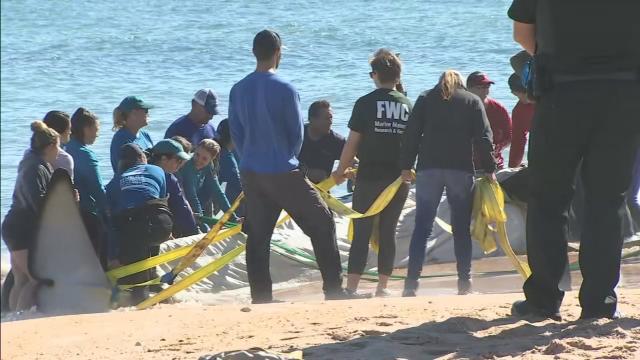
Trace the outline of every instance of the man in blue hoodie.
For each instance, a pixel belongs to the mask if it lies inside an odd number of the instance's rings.
[[[329,209],[299,169],[298,155],[303,141],[303,122],[300,106],[299,94],[293,86],[275,74],[281,59],[281,37],[271,30],[263,30],[256,35],[253,42],[253,52],[257,60],[256,70],[234,85],[229,95],[229,123],[232,139],[242,160],[240,164],[241,177],[246,197],[247,215],[244,229],[248,233],[246,254],[247,270],[253,304],[273,302],[272,283],[269,271],[270,242],[274,227],[282,210],[286,210],[311,240],[324,283],[323,289],[327,300],[351,298],[342,288],[341,264],[336,240],[335,225]]]

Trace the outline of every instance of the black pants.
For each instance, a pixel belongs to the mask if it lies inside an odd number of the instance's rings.
[[[579,258],[583,280],[579,297],[583,312],[610,315],[616,310],[617,297],[614,290],[619,280],[622,240],[620,211],[625,192],[629,187],[632,167],[640,129],[640,83],[628,81],[582,81],[559,84],[538,101],[534,119],[529,152],[529,164],[531,172],[531,196],[528,203],[527,228],[527,252],[532,274],[526,281],[523,288],[528,301],[545,310],[557,311],[565,294],[557,288],[567,262],[567,212],[574,193],[574,181],[578,165],[582,161],[580,173],[584,188],[584,217]]]
[[[378,272],[382,275],[392,275],[395,257],[395,241],[396,229],[400,215],[408,195],[409,185],[403,182],[394,197],[385,209],[379,213],[379,221],[378,225],[379,235]],[[362,274],[366,266],[369,250],[369,240],[374,228],[374,217],[368,217],[354,220],[354,237],[349,253],[348,274]],[[353,209],[361,213],[365,212],[373,203],[382,192],[393,180],[357,180],[353,196]]]
[[[334,220],[327,206],[300,171],[295,170],[287,173],[271,174],[260,174],[246,171],[241,174],[246,200],[247,210],[245,231],[247,232],[246,261],[252,299],[256,301],[272,301],[272,282],[269,270],[270,243],[274,227],[283,208],[289,214],[306,235],[310,237],[324,283],[323,288],[325,293],[339,290],[342,286],[341,265],[336,239]]]
[[[156,255],[159,248],[159,244],[169,239],[173,223],[170,214],[164,211],[158,211],[147,208],[129,210],[122,214],[117,215],[115,220],[118,231],[120,247],[119,256],[119,260],[122,265],[130,264],[150,257]],[[120,280],[120,284],[132,284],[144,282],[150,280],[155,273],[155,269],[152,269],[125,277]]]

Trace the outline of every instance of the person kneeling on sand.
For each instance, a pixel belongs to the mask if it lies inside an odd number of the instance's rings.
[[[144,152],[136,144],[125,144],[120,151],[118,173],[107,186],[107,197],[111,214],[113,227],[109,243],[109,252],[113,260],[114,256],[122,265],[130,264],[148,258],[152,255],[153,249],[170,238],[173,224],[172,215],[167,204],[167,192],[165,172],[160,167],[153,165],[148,165]],[[121,278],[121,284],[134,284],[149,281],[154,271],[149,270]],[[132,300],[136,303],[144,300],[147,296],[147,287],[135,287],[132,291]]]
[[[457,265],[458,281],[458,293],[462,295],[470,292],[471,288],[470,276],[472,249],[470,230],[473,196],[474,167],[473,162],[474,149],[484,171],[495,179],[496,162],[493,157],[492,132],[482,103],[479,97],[471,93],[464,88],[461,76],[457,71],[449,70],[442,74],[436,87],[421,94],[409,119],[403,142],[401,158],[402,176],[405,181],[412,181],[413,177],[411,170],[418,155],[416,183],[416,208],[415,225],[410,244],[408,270],[405,282],[403,296],[415,296],[424,261],[427,241],[431,234],[438,207],[445,189],[448,202],[451,207],[454,248]]]
[[[303,141],[303,126],[299,95],[293,86],[275,74],[281,59],[281,37],[273,31],[263,30],[254,37],[253,52],[257,60],[256,70],[234,85],[229,95],[229,124],[233,141],[241,159],[240,168],[246,199],[247,217],[244,228],[247,234],[246,259],[248,276],[253,304],[273,302],[271,278],[269,268],[270,243],[275,225],[282,210],[286,210],[311,241],[324,282],[323,289],[327,300],[353,298],[342,289],[341,266],[333,218],[327,206],[298,167],[299,163],[297,158]]]
[[[398,57],[387,49],[379,49],[370,62],[371,69],[370,76],[377,89],[357,100],[349,124],[350,131],[347,142],[341,155],[339,167],[333,175],[338,183],[344,181],[346,171],[357,153],[360,160],[353,197],[353,210],[363,213],[371,206],[384,189],[397,179],[401,170],[398,164],[402,135],[412,108],[410,100],[403,94],[396,90],[396,85],[400,82],[402,65]],[[354,237],[349,254],[347,292],[355,295],[362,274],[365,268],[369,251],[369,243],[372,233],[379,233],[378,269],[379,279],[376,296],[390,296],[387,286],[388,280],[393,270],[395,258],[395,241],[396,229],[401,212],[408,195],[409,187],[408,183],[403,183],[389,204],[377,217],[370,217],[354,220]],[[378,227],[376,232],[374,226]]]
[[[206,205],[212,203],[224,211],[227,211],[231,206],[229,200],[223,191],[220,185],[217,174],[217,164],[219,160],[221,149],[218,143],[210,139],[203,139],[196,148],[193,156],[180,169],[177,174],[187,199],[194,213],[198,215],[211,215],[211,207]],[[206,232],[210,229],[204,223],[200,225],[200,230]],[[233,214],[232,221],[238,221],[238,217]]]

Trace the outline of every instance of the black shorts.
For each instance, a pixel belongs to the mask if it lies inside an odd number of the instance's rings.
[[[2,224],[2,237],[10,252],[30,249],[34,241],[36,230],[33,224],[33,219],[28,219],[28,216],[20,216],[10,212],[5,218],[4,222]]]

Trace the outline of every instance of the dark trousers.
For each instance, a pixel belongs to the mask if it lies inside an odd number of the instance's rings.
[[[342,285],[341,266],[335,231],[335,223],[327,206],[301,172],[296,170],[287,173],[269,174],[260,174],[248,171],[242,172],[241,176],[246,197],[246,224],[244,228],[247,233],[246,256],[247,270],[252,299],[256,301],[272,301],[272,282],[269,269],[270,243],[275,225],[282,210],[287,212],[306,235],[310,237],[312,245],[324,283],[323,288],[325,293],[340,290]]]
[[[448,203],[451,209],[451,222],[454,241],[454,251],[456,259],[458,278],[465,280],[470,279],[472,248],[470,232],[470,227],[473,197],[473,174],[461,170],[443,169],[428,169],[418,171],[416,181],[416,208],[415,225],[410,244],[407,278],[405,282],[405,289],[417,289],[424,262],[427,241],[431,235],[435,218],[445,188]]]
[[[170,236],[173,223],[170,214],[164,211],[158,212],[154,210],[146,208],[147,209],[136,209],[128,210],[123,214],[117,215],[115,219],[119,237],[119,261],[124,265],[134,263],[138,261],[146,259],[157,254],[161,243],[168,240]],[[134,284],[144,282],[150,280],[155,274],[155,267],[148,270],[122,278],[119,283],[126,284]]]
[[[640,83],[628,81],[579,81],[560,84],[542,96],[536,107],[529,151],[529,163],[531,174],[531,194],[528,204],[527,227],[527,252],[532,274],[522,286],[527,299],[537,307],[550,311],[558,311],[564,295],[558,286],[567,262],[567,214],[574,191],[574,182],[579,162],[583,161],[580,173],[584,188],[584,215],[579,259],[583,280],[579,296],[583,312],[612,315],[616,308],[617,298],[614,289],[619,280],[622,241],[620,209],[631,180],[631,171],[640,131]]]
[[[396,248],[395,243],[396,229],[400,215],[408,195],[409,185],[403,182],[394,197],[385,209],[378,214],[379,249],[378,256],[378,272],[382,275],[391,275],[394,265]],[[349,253],[348,274],[362,274],[366,266],[369,250],[369,241],[374,228],[374,217],[368,217],[354,220],[354,237]],[[385,180],[357,180],[353,198],[353,209],[361,213],[365,212],[373,203],[386,187],[394,181]]]

